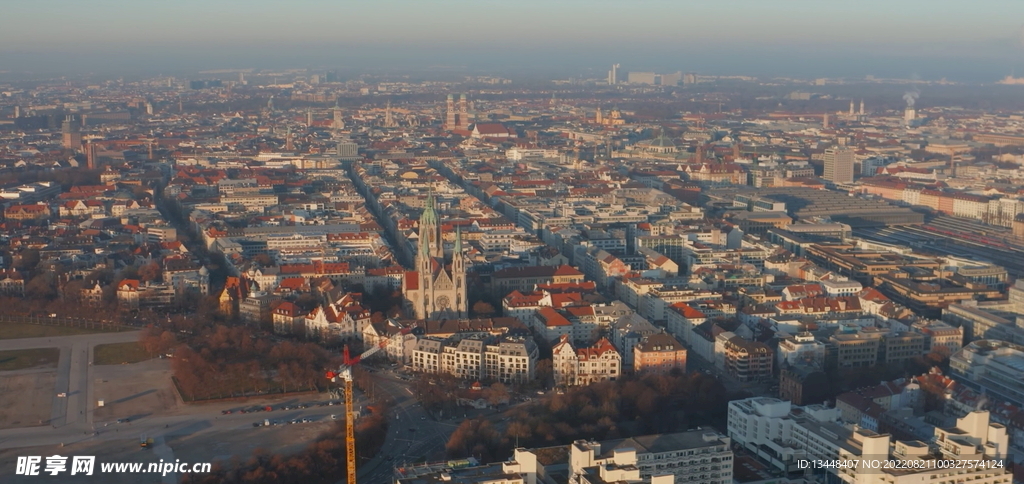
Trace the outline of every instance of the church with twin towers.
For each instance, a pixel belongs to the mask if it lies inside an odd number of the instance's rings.
[[[406,272],[402,280],[402,292],[407,312],[417,319],[426,319],[430,320],[468,318],[468,304],[465,257],[463,251],[461,233],[457,229],[453,251],[449,260],[445,255],[440,221],[436,210],[434,197],[432,193],[427,198],[426,207],[419,220],[419,245],[416,255],[414,270]]]
[[[466,94],[460,94],[457,104],[453,94],[447,95],[446,114],[444,129],[449,131],[454,130],[459,130],[468,131],[470,126],[469,104]]]

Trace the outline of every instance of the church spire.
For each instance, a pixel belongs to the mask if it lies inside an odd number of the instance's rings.
[[[461,230],[460,226],[456,226],[456,236],[454,248],[454,254],[461,254],[462,250],[462,245]]]

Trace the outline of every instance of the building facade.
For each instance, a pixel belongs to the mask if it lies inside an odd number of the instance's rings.
[[[420,245],[416,255],[416,270],[406,272],[402,285],[402,291],[408,313],[418,319],[443,319],[464,318],[468,316],[468,308],[465,257],[463,253],[461,233],[456,234],[455,244],[450,263],[446,264],[443,248],[442,235],[433,195],[428,196],[426,208],[419,221]]]

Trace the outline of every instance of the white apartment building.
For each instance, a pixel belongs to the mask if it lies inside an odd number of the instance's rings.
[[[806,332],[802,332],[795,335],[788,335],[784,333],[779,334],[780,339],[776,355],[777,359],[777,363],[781,368],[784,364],[793,365],[802,364],[815,366],[823,369],[825,361],[826,349],[825,344],[816,340],[812,333]]]
[[[649,435],[617,440],[598,442],[577,441],[570,445],[569,466],[569,483],[599,483],[625,481],[662,482],[671,483],[732,484],[733,454],[730,447],[732,441],[711,428],[668,434]],[[604,480],[593,479],[587,476],[597,476]]]
[[[708,320],[707,316],[700,311],[684,303],[680,302],[671,305],[666,312],[668,332],[689,347],[693,347],[693,329]]]
[[[613,381],[621,376],[622,362],[622,357],[607,339],[603,338],[591,347],[574,349],[567,336],[563,336],[559,342],[552,349],[553,358],[552,363],[555,386],[564,386],[587,385],[594,382],[605,381]]]
[[[955,428],[936,428],[934,442],[910,441],[891,442],[890,434],[881,434],[855,426],[851,428],[839,423],[839,410],[818,405],[794,407],[789,402],[767,397],[754,397],[730,402],[728,412],[728,432],[731,439],[773,467],[788,472],[803,471],[801,461],[841,460],[856,461],[859,465],[846,468],[813,470],[817,475],[831,474],[830,479],[852,484],[901,484],[920,483],[953,484],[963,482],[991,484],[1012,482],[1012,475],[1004,468],[984,468],[965,466],[961,468],[927,465],[928,461],[1007,459],[1008,453],[1008,438],[1005,426],[990,422],[988,411],[975,411],[958,420]],[[919,469],[877,469],[865,464],[872,460],[920,460]]]
[[[863,288],[860,282],[849,280],[840,280],[828,279],[819,282],[829,297],[853,296],[860,292]]]
[[[466,379],[479,380],[493,379],[503,382],[525,382],[534,379],[538,354],[538,349],[532,340],[512,337],[484,340],[472,337],[459,340],[454,339],[444,340],[429,338],[420,338],[412,352],[411,366],[414,371],[432,374],[447,374]]]

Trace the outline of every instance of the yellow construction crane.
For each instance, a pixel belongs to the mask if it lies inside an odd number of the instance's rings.
[[[337,371],[329,371],[325,374],[330,381],[335,382],[340,378],[343,383],[343,392],[346,429],[346,444],[347,484],[357,484],[356,459],[354,425],[355,418],[353,400],[353,382],[352,367],[361,361],[377,352],[387,344],[390,339],[383,339],[380,343],[370,348],[354,358],[350,358],[349,349],[346,344],[343,351],[343,363]]]

